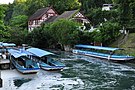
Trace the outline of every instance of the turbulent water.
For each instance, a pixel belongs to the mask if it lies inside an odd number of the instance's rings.
[[[66,67],[63,71],[47,72],[49,71],[40,70],[37,74],[23,75],[19,73],[14,69],[15,70],[9,70],[3,71],[1,72],[4,83],[3,88],[0,89],[3,90],[135,90],[135,69],[134,65],[127,63],[118,64],[120,63],[114,63],[110,61],[102,60],[85,56],[79,55],[75,55],[70,53],[64,52],[57,52],[61,57],[61,63],[62,61],[65,65],[66,63]]]

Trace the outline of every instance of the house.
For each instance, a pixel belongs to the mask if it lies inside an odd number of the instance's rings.
[[[77,10],[65,11],[63,14],[59,15],[57,13],[52,7],[46,7],[48,8],[43,8],[36,11],[29,19],[28,23],[28,27],[29,31],[30,31],[37,27],[41,25],[41,23],[44,23],[42,22],[47,23],[54,22],[61,19],[67,19],[76,21],[82,23],[82,26],[84,26],[84,24],[89,23],[91,22],[82,14]],[[83,28],[84,30],[84,27]]]
[[[57,17],[52,17],[45,22],[52,22],[62,19],[67,19],[76,21],[82,23],[84,26],[84,23],[90,23],[90,21],[82,14],[77,10],[73,10],[69,11],[66,11],[60,15],[56,16]]]
[[[52,17],[45,21],[44,23],[47,23],[54,22],[61,19],[66,19],[76,21],[83,24],[82,25],[82,26],[79,27],[79,29],[83,31],[83,30],[87,29],[86,28],[85,24],[89,24],[87,23],[91,24],[90,23],[89,19],[82,14],[82,13],[77,10],[72,10],[70,11],[66,11],[60,15]]]
[[[28,21],[28,28],[29,32],[33,30],[35,28],[40,26],[42,22],[43,22],[54,16],[57,16],[59,14],[51,7],[48,7],[44,8],[38,9],[32,16],[31,15]]]

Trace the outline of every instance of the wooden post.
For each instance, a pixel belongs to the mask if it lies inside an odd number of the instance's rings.
[[[1,77],[1,70],[0,72],[0,89],[3,85],[3,81]]]
[[[12,64],[11,57],[11,53],[9,58],[10,62],[10,71],[12,68]]]
[[[0,88],[2,88],[2,86],[3,82],[1,78],[0,79]]]

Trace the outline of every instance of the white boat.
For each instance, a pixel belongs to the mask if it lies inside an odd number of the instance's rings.
[[[81,54],[90,56],[98,58],[101,58],[114,61],[129,61],[135,59],[135,57],[127,55],[121,55],[115,54],[115,51],[118,50],[124,50],[120,48],[116,48],[106,47],[98,46],[84,45],[75,45],[75,50],[74,48],[72,52],[76,54]],[[108,52],[110,53],[105,53]]]

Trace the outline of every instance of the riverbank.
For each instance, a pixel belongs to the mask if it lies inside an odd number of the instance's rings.
[[[118,38],[118,40],[113,43],[109,46],[114,47],[124,48],[125,49],[125,53],[127,53],[129,55],[135,56],[135,33],[129,33],[126,39],[127,40],[122,41],[124,42],[122,43],[119,45],[118,46],[119,42],[123,39],[121,38],[122,37]]]

